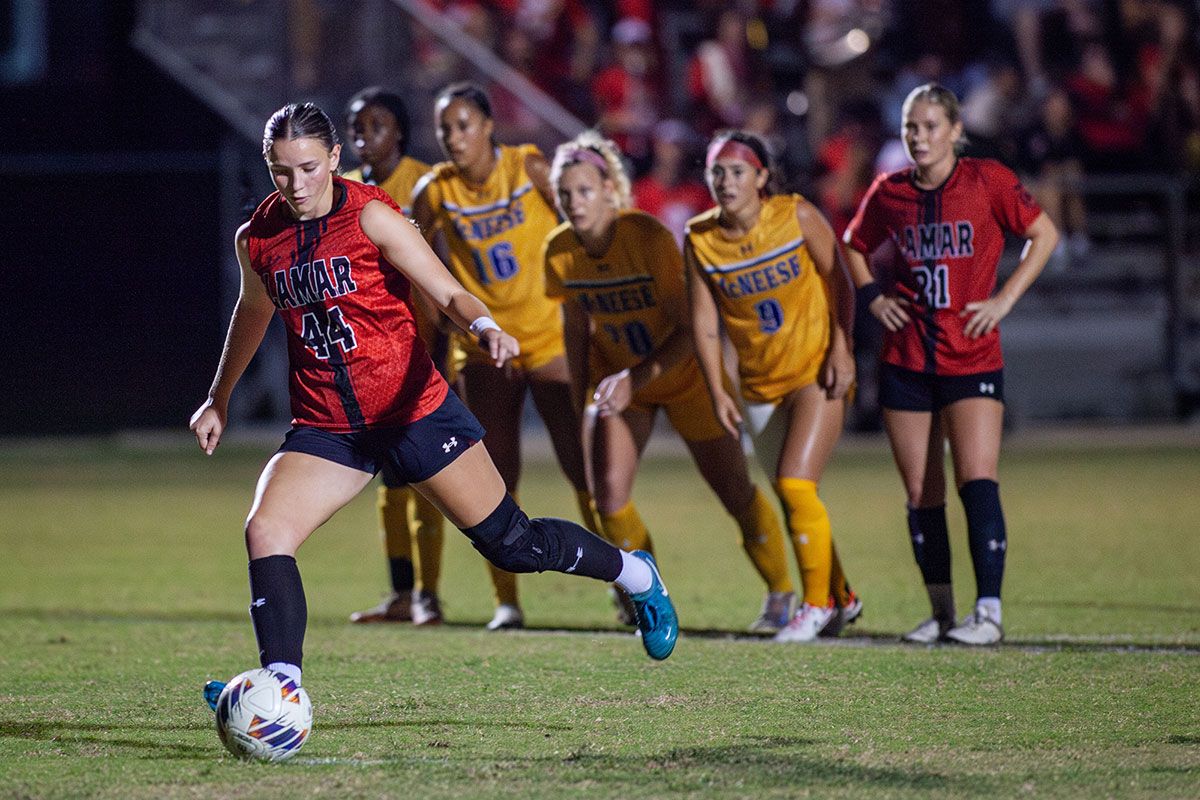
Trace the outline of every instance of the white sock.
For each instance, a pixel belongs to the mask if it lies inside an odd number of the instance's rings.
[[[649,590],[653,583],[653,573],[648,563],[639,558],[632,556],[629,552],[621,551],[622,561],[622,570],[615,580],[616,584],[631,594],[639,594]]]
[[[999,597],[979,597],[976,602],[976,609],[981,609],[985,611],[988,618],[998,624],[1001,624],[1001,602]]]
[[[282,673],[292,679],[298,687],[301,686],[301,669],[299,666],[285,662],[271,662],[265,668],[272,671]]]

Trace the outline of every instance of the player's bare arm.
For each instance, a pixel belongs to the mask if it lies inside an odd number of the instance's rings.
[[[241,289],[230,322],[224,347],[208,397],[191,417],[190,428],[196,436],[198,444],[210,456],[218,445],[227,419],[228,403],[234,387],[258,349],[275,310],[273,303],[261,281],[251,268],[248,247],[248,222],[239,228],[235,237],[235,250],[241,271]]]
[[[718,418],[724,428],[735,438],[741,438],[740,426],[742,418],[738,405],[725,389],[722,376],[720,331],[718,309],[710,290],[700,274],[700,268],[689,241],[684,243],[684,258],[690,324],[689,328],[697,358]]]
[[[1041,273],[1057,244],[1059,236],[1056,226],[1044,211],[1030,225],[1025,234],[1028,240],[1016,269],[998,292],[986,301],[967,303],[960,315],[968,318],[964,330],[967,336],[975,338],[991,333]]]
[[[568,368],[572,401],[577,412],[582,413],[588,401],[586,394],[589,380],[589,367],[588,354],[591,331],[591,318],[578,302],[567,298],[562,305],[564,347]]]
[[[468,292],[445,268],[413,224],[394,209],[379,201],[372,201],[364,207],[360,217],[360,226],[366,235],[380,250],[386,259],[432,301],[436,307],[462,329],[479,335],[481,344],[500,367],[519,352],[518,341],[495,326],[479,331],[472,331],[471,326],[477,320],[492,316],[483,302]]]
[[[557,212],[557,208],[554,188],[550,179],[550,165],[546,158],[539,153],[530,153],[525,160],[525,169],[534,186],[541,195],[549,207]]]
[[[830,316],[830,345],[821,376],[821,383],[830,399],[838,399],[845,396],[855,379],[855,367],[852,338],[854,299],[841,248],[831,227],[822,213],[809,201],[801,201],[797,206],[797,217],[805,237],[805,245],[821,278],[826,284],[831,301]]]

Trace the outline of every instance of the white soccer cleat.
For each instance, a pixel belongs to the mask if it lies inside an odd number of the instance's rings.
[[[854,592],[850,592],[850,598],[847,605],[838,607],[830,620],[820,632],[818,636],[830,638],[839,636],[846,626],[855,622],[861,617],[863,609],[863,603],[860,597]]]
[[[934,644],[945,640],[946,633],[953,625],[953,620],[942,620],[932,617],[921,622],[918,626],[901,637],[903,642],[918,644]]]
[[[519,629],[524,627],[523,613],[519,607],[509,604],[502,604],[497,606],[493,617],[486,626],[487,631],[495,631],[511,629]]]
[[[1003,630],[999,622],[993,620],[983,607],[977,606],[974,612],[966,617],[956,626],[946,632],[945,637],[948,641],[969,645],[991,645],[1000,643],[1003,638]]]
[[[775,634],[787,625],[794,611],[795,595],[791,592],[771,592],[766,595],[760,615],[747,627],[750,633]]]
[[[413,592],[411,608],[412,623],[417,626],[428,625],[439,625],[444,621],[440,605],[440,601],[436,593],[425,590]]]
[[[833,605],[819,607],[803,603],[790,622],[773,637],[775,642],[810,642],[815,640],[820,632],[838,612]]]

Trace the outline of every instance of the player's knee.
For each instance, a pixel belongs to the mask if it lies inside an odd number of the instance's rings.
[[[471,541],[476,550],[496,566],[507,571],[517,573],[541,572],[548,568],[550,554],[545,535],[536,521],[531,521],[507,493],[500,504],[490,515],[477,525],[462,529]]]
[[[256,512],[247,519],[244,529],[246,547],[251,559],[270,555],[294,553],[296,548],[296,535],[292,527],[279,518]]]

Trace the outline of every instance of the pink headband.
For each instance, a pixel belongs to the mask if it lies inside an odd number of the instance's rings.
[[[763,169],[764,166],[753,148],[741,142],[731,139],[717,140],[709,146],[706,157],[706,167],[710,168],[718,159],[729,158],[746,161],[757,169]]]
[[[608,163],[604,156],[589,148],[583,147],[577,147],[567,153],[562,162],[563,167],[579,163],[587,163],[596,167],[599,171],[602,177],[608,178],[609,168]]]

